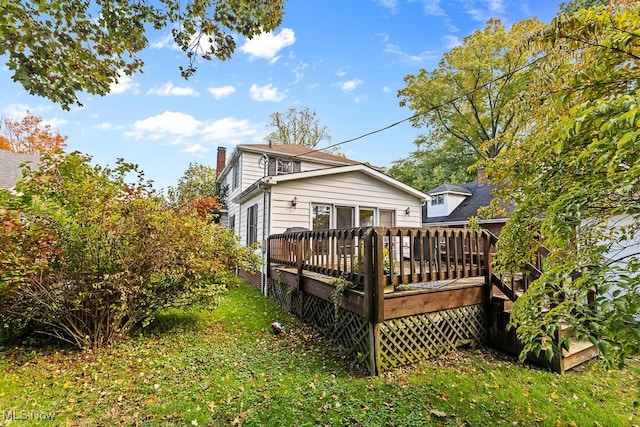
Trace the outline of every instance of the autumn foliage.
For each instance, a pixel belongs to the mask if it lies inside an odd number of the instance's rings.
[[[140,173],[135,183],[127,183],[124,178],[139,172],[131,165],[120,161],[114,169],[90,166],[88,158],[75,154],[42,155],[39,170],[30,172],[16,187],[14,192],[0,189],[0,331],[0,335],[42,333],[84,348],[98,348],[123,337],[134,328],[148,324],[158,309],[206,301],[214,297],[234,279],[233,270],[237,266],[253,271],[259,261],[252,249],[239,245],[232,231],[212,222],[203,213],[211,207],[211,200],[183,205],[169,203],[152,189]]]
[[[28,111],[23,119],[19,121],[15,121],[8,119],[4,119],[0,125],[0,149],[7,150],[18,153],[37,154],[44,152],[54,153],[61,151],[65,148],[66,137],[57,132],[52,130],[50,125],[43,123],[43,119],[34,115]]]

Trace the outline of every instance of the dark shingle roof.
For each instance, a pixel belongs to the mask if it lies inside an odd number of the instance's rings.
[[[492,191],[496,186],[490,185],[479,185],[475,182],[454,186],[449,186],[459,188],[470,194],[450,215],[437,217],[425,218],[424,223],[455,222],[464,221],[468,221],[469,218],[477,215],[478,211],[481,207],[489,206],[493,198]],[[433,191],[449,184],[444,184],[427,193],[430,194],[439,194]],[[440,193],[447,191],[437,191]]]
[[[470,196],[473,194],[464,186],[469,184],[463,184],[462,186],[458,185],[446,184],[442,184],[437,187],[427,192],[426,194],[431,195],[435,195],[445,193],[457,193],[468,196]]]
[[[22,177],[22,169],[20,166],[25,163],[30,162],[29,166],[33,169],[37,167],[39,156],[35,155],[16,153],[5,150],[0,150],[0,188],[13,188],[18,180]]]

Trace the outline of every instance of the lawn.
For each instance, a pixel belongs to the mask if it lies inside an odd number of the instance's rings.
[[[79,352],[67,349],[44,347],[26,342],[19,347],[1,348],[0,408],[5,425],[116,425],[255,426],[272,425],[295,426],[494,426],[640,426],[640,364],[634,360],[623,370],[607,371],[596,361],[562,376],[527,365],[519,365],[511,358],[483,349],[470,349],[387,373],[379,377],[369,377],[342,357],[335,347],[249,286],[241,286],[224,294],[217,307],[172,310],[162,314],[154,324],[129,340],[98,352]],[[275,337],[269,327],[274,320],[281,322],[286,330]]]

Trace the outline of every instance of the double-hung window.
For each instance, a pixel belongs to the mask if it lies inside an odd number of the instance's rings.
[[[257,241],[258,219],[258,206],[259,205],[255,204],[247,208],[247,240],[246,238],[247,245],[251,245]]]

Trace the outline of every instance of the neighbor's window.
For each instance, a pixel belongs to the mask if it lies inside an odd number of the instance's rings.
[[[366,208],[360,208],[359,211],[359,226],[362,227],[370,227],[374,226],[374,209]]]
[[[440,205],[444,204],[444,196],[443,194],[439,194],[436,196],[432,196],[431,203],[431,205]]]
[[[331,220],[331,205],[312,205],[312,230],[322,230],[330,228]]]
[[[231,215],[229,219],[229,228],[235,230],[235,215]]]
[[[257,241],[258,216],[258,205],[256,204],[247,208],[247,245],[251,245]]]

